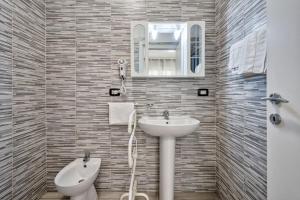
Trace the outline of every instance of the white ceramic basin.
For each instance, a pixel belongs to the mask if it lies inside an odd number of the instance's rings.
[[[56,176],[54,181],[56,186],[57,190],[67,196],[71,196],[71,200],[80,200],[84,199],[85,200],[98,199],[97,194],[95,188],[93,184],[98,175],[100,170],[101,160],[100,158],[90,158],[89,162],[84,163],[82,158],[77,158],[72,162],[65,166]]]
[[[154,136],[160,137],[160,185],[159,200],[174,200],[174,183],[175,161],[175,151],[176,137],[184,136],[192,133],[196,130],[200,123],[200,121],[196,119],[190,117],[186,117],[172,117],[168,120],[166,120],[162,117],[142,117],[138,122],[140,128],[148,134]]]
[[[186,116],[188,117],[172,117],[171,116],[169,120],[166,120],[162,117],[142,117],[138,122],[140,128],[148,134],[153,136],[166,137],[179,137],[184,136],[190,134],[194,131],[196,130],[200,123],[200,121],[196,119]]]

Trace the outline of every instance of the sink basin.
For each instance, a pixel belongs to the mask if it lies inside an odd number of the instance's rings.
[[[153,136],[166,137],[181,137],[189,134],[196,130],[200,123],[200,121],[196,119],[189,117],[172,117],[171,116],[169,120],[166,120],[162,117],[142,117],[138,122],[139,125],[142,130],[148,134]]]
[[[174,200],[174,185],[175,163],[175,153],[176,137],[181,137],[192,133],[196,130],[200,123],[200,121],[196,119],[186,116],[180,117],[170,117],[169,121],[161,117],[143,117],[139,119],[138,124],[143,131],[150,135],[160,137],[160,185],[159,200]]]

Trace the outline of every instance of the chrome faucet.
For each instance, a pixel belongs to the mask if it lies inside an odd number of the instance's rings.
[[[147,110],[148,111],[155,105],[152,103],[148,103],[146,104]]]
[[[84,156],[83,161],[85,165],[90,159],[90,151],[86,150],[84,152]]]
[[[164,118],[165,120],[169,120],[169,111],[167,110],[166,109],[163,113]]]

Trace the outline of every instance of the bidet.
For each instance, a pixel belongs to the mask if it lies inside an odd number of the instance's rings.
[[[55,184],[58,191],[63,194],[71,197],[71,200],[98,200],[97,194],[95,188],[93,184],[98,175],[100,170],[101,160],[100,158],[89,158],[89,160],[84,162],[82,158],[78,158],[66,166],[56,175],[55,180]]]

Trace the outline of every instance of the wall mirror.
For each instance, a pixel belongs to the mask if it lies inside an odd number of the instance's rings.
[[[147,77],[160,78],[167,77],[165,78],[180,77],[184,78],[193,77],[201,77],[205,76],[205,22],[199,21],[192,21],[188,22],[131,22],[131,73],[132,77]]]

